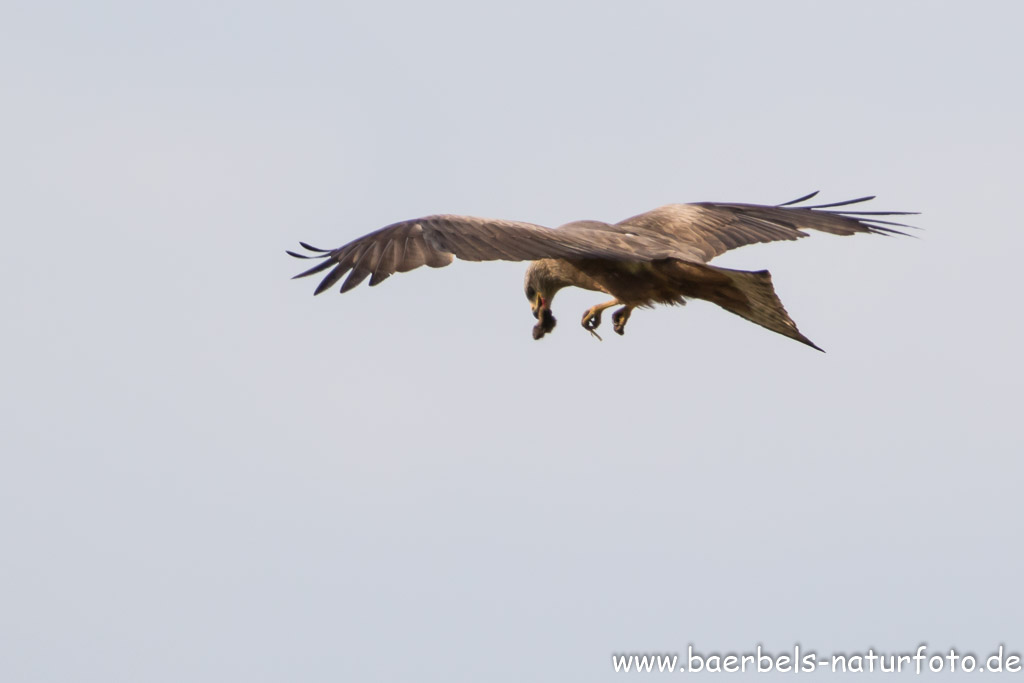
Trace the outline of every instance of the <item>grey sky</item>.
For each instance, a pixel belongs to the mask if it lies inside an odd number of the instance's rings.
[[[0,12],[2,263],[4,452],[0,477],[0,679],[7,681],[588,681],[612,679],[612,652],[790,649],[795,641],[818,652],[911,649],[1024,650],[1020,415],[1024,334],[1018,294],[1023,232],[1015,202],[1023,184],[1020,4],[916,2],[384,3],[9,3]],[[877,209],[922,210],[920,239],[816,237],[726,254],[716,265],[771,269],[781,298],[803,332],[829,352],[823,355],[703,303],[635,313],[626,336],[594,341],[576,322],[597,294],[560,293],[555,334],[534,343],[520,264],[466,264],[397,276],[378,288],[312,297],[313,281],[289,282],[300,265],[282,253],[299,239],[330,247],[394,221],[432,213],[465,213],[557,225],[580,217],[613,221],[670,202],[714,200],[778,203],[819,188],[827,201],[877,193]]]

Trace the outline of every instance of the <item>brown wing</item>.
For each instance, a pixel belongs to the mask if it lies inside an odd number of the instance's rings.
[[[775,206],[703,202],[699,203],[667,205],[617,223],[617,229],[655,237],[675,247],[677,258],[706,262],[728,250],[751,244],[798,239],[807,235],[804,230],[811,229],[838,235],[850,235],[859,233],[906,234],[887,226],[912,227],[877,218],[882,216],[915,215],[911,212],[853,211],[833,209],[867,201],[875,197],[869,197],[812,206],[793,206],[816,196],[816,192],[796,200]]]
[[[651,239],[616,231],[582,230],[558,231],[528,223],[449,215],[438,215],[396,223],[364,236],[334,250],[323,250],[300,242],[309,254],[288,253],[296,258],[323,259],[320,263],[294,277],[301,278],[330,269],[314,292],[318,294],[330,288],[351,270],[340,291],[346,292],[370,277],[370,286],[374,286],[396,272],[405,272],[425,265],[436,268],[450,264],[455,256],[468,261],[506,260],[511,261],[529,261],[545,258],[598,258],[625,260],[650,257],[638,256],[637,251],[667,256],[668,252]]]

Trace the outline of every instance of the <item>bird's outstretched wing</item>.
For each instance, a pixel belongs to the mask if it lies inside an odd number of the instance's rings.
[[[300,243],[309,253],[287,252],[296,258],[323,259],[317,265],[295,276],[299,278],[330,270],[315,290],[318,294],[332,287],[349,272],[339,291],[346,292],[370,277],[370,286],[374,286],[396,272],[405,272],[425,265],[436,268],[450,264],[455,256],[466,261],[506,260],[511,261],[531,261],[544,258],[574,258],[628,260],[670,256],[668,250],[655,239],[608,230],[591,230],[559,231],[528,223],[451,215],[437,215],[397,223],[368,234],[334,250],[325,250]]]
[[[294,277],[299,278],[330,270],[315,290],[316,295],[330,288],[348,274],[339,291],[346,292],[369,278],[372,287],[396,272],[405,272],[425,265],[434,268],[446,266],[456,257],[470,261],[530,261],[547,258],[650,261],[667,257],[704,263],[730,249],[750,244],[795,239],[806,236],[806,228],[841,235],[860,233],[905,234],[888,226],[911,227],[878,218],[882,216],[908,215],[912,212],[867,212],[836,209],[874,199],[869,197],[828,204],[795,206],[817,195],[813,193],[793,201],[774,206],[709,202],[667,205],[611,225],[594,221],[576,221],[556,230],[529,223],[452,215],[436,215],[392,224],[331,251],[300,243],[309,253],[287,252],[297,258],[322,260],[318,264]]]
[[[892,227],[913,227],[880,218],[885,216],[916,215],[913,212],[877,211],[853,211],[840,208],[872,200],[873,196],[820,205],[799,205],[815,196],[816,192],[795,200],[774,206],[748,204],[707,202],[667,205],[622,221],[613,226],[619,230],[657,238],[676,250],[673,257],[705,263],[728,250],[751,244],[798,239],[808,235],[804,230],[811,229],[838,235],[851,235],[857,233],[906,234]]]

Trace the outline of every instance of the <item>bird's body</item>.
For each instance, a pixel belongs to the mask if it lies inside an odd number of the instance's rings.
[[[768,271],[739,271],[707,265],[707,261],[728,250],[748,244],[797,239],[806,236],[805,228],[841,235],[860,233],[903,234],[887,226],[900,225],[876,217],[908,213],[838,211],[834,208],[866,201],[873,197],[815,206],[792,206],[812,198],[815,193],[781,205],[699,203],[667,205],[611,225],[598,221],[575,221],[554,230],[527,223],[449,215],[437,215],[393,224],[330,251],[302,245],[313,254],[289,253],[295,257],[325,259],[296,278],[330,270],[315,291],[320,294],[348,274],[340,290],[346,292],[369,277],[372,287],[396,272],[404,272],[423,265],[442,268],[456,257],[472,261],[495,260],[531,261],[524,286],[536,319],[534,338],[539,339],[555,327],[550,302],[558,290],[569,285],[606,293],[614,299],[587,310],[582,325],[594,334],[604,309],[621,304],[614,317],[615,331],[621,334],[633,308],[661,304],[680,305],[692,298],[703,299],[776,332],[818,348],[799,332],[776,296]]]

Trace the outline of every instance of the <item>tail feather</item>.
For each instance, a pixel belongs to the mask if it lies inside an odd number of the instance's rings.
[[[800,342],[820,351],[824,351],[801,333],[785,309],[774,289],[770,273],[766,270],[756,271],[742,271],[671,259],[660,262],[672,270],[684,282],[683,295],[708,300],[726,310],[774,332]]]

